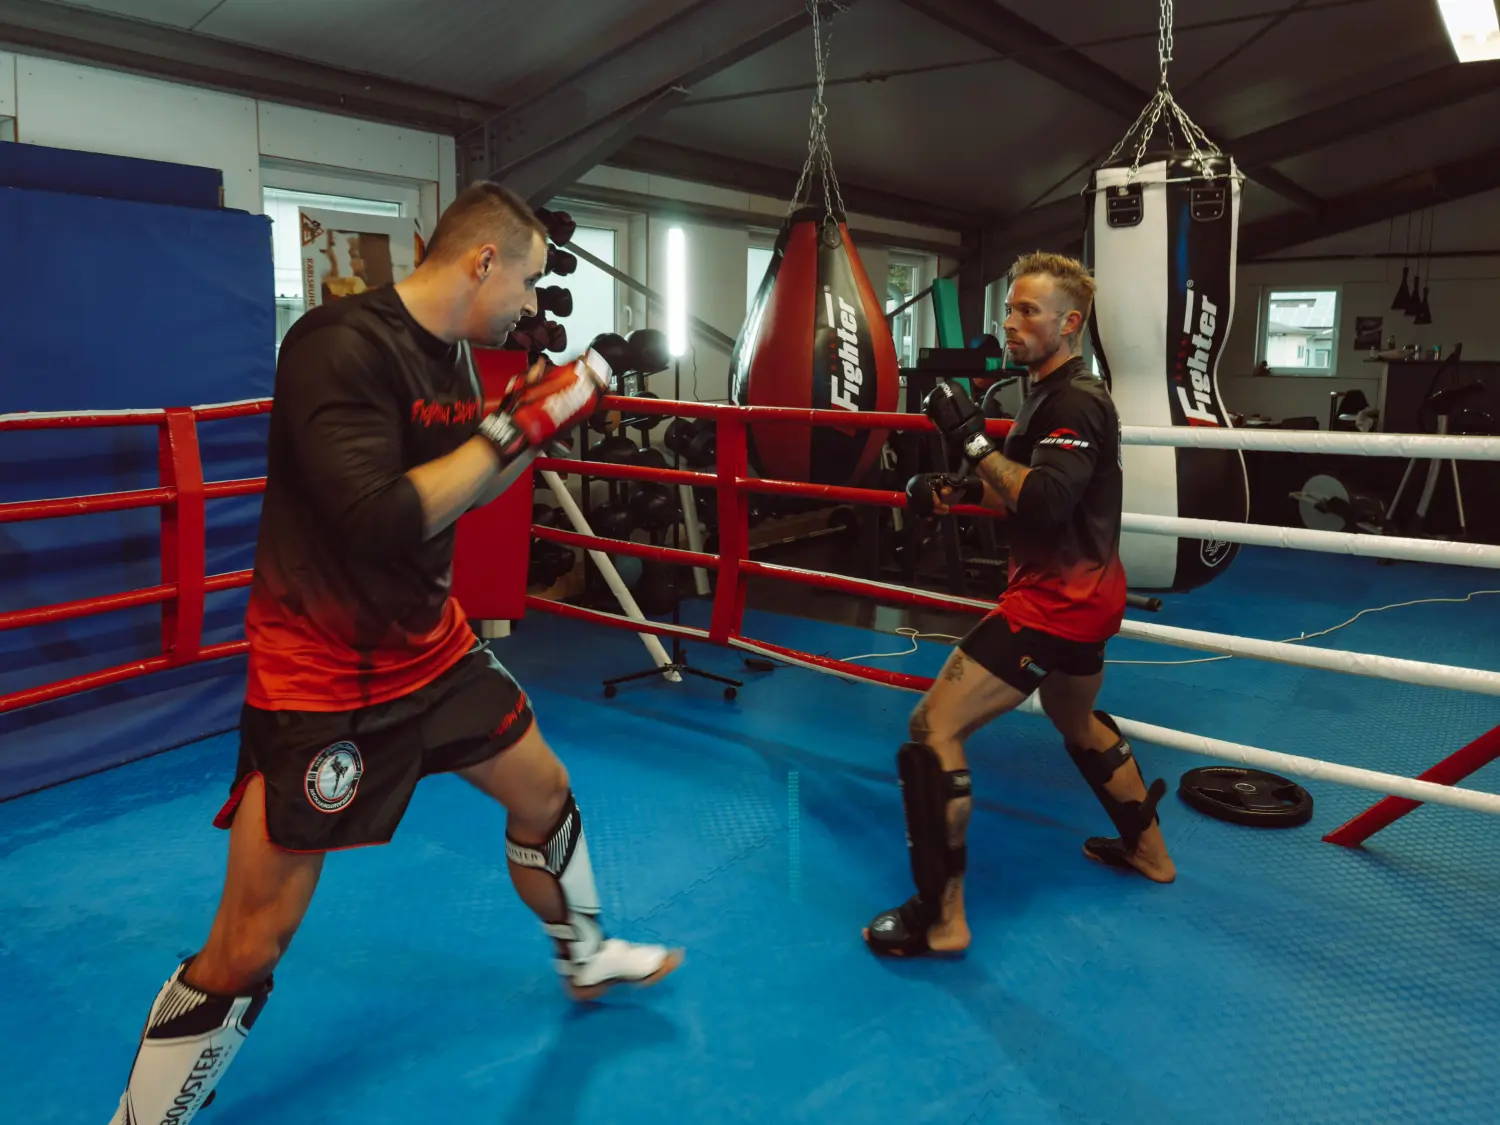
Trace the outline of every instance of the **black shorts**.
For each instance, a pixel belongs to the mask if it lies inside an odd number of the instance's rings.
[[[482,643],[434,681],[396,700],[346,712],[268,711],[246,705],[242,710],[239,758],[232,793],[214,823],[228,829],[250,778],[258,773],[265,783],[267,832],[273,844],[291,852],[320,852],[390,842],[421,777],[477,765],[516,743],[533,725],[532,709],[522,689]]]
[[[1008,684],[1027,695],[1039,688],[1048,675],[1055,671],[1074,676],[1092,676],[1103,670],[1106,641],[1084,642],[1067,639],[1026,627],[1016,627],[1003,615],[996,613],[984,619],[967,634],[958,646],[966,656]]]

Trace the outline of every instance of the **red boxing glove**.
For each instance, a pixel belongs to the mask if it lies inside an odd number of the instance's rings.
[[[503,461],[509,461],[530,448],[541,448],[582,416],[590,413],[601,394],[609,386],[611,368],[595,351],[591,350],[574,362],[550,369],[537,381],[515,387],[496,411],[484,417],[478,431],[493,444]]]

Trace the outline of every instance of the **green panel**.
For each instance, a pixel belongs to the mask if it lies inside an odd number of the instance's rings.
[[[938,347],[960,349],[966,347],[959,312],[956,283],[951,277],[934,280],[931,293],[936,323],[936,339]]]

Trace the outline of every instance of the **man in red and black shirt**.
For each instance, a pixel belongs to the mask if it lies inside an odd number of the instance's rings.
[[[680,951],[606,937],[580,814],[565,767],[542,738],[524,691],[473,632],[450,590],[456,520],[495,498],[535,454],[592,408],[612,372],[596,351],[559,368],[540,361],[490,414],[467,348],[502,344],[521,317],[533,315],[548,253],[544,228],[522,199],[493,183],[467,189],[443,214],[423,264],[401,283],[317,307],[296,323],[280,349],[270,427],[267,479],[247,620],[249,674],[236,777],[216,824],[230,831],[227,879],[216,918],[203,948],[176,967],[152,1006],[113,1125],[186,1124],[208,1100],[270,995],[272,975],[311,902],[327,852],[390,842],[421,777],[455,772],[506,809],[505,851],[513,884],[555,945],[557,970],[574,997],[592,999],[618,983],[653,984],[680,964]]]
[[[1176,878],[1155,814],[1166,784],[1157,780],[1148,791],[1128,744],[1107,714],[1093,709],[1103,678],[1105,645],[1122,623],[1127,589],[1119,548],[1123,488],[1119,420],[1108,391],[1085,367],[1080,344],[1091,310],[1095,283],[1082,263],[1059,255],[1033,253],[1014,265],[1004,327],[1008,356],[1029,371],[1031,390],[1000,451],[984,434],[984,415],[957,385],[938,384],[923,409],[952,444],[959,445],[972,476],[925,473],[907,484],[908,510],[918,516],[947,513],[951,503],[977,503],[1006,512],[1011,544],[1008,586],[998,606],[962,640],[910,718],[910,739],[897,754],[915,893],[905,904],[875,916],[863,933],[876,952],[900,954],[959,951],[971,941],[962,898],[972,788],[962,741],[979,727],[1016,707],[1038,689],[1044,710],[1064,739],[1067,751],[1120,833],[1119,838],[1089,838],[1083,852],[1096,861],[1137,870],[1159,883]]]

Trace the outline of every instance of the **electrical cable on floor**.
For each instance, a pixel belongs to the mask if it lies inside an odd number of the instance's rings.
[[[1294,638],[1288,638],[1280,643],[1297,643],[1328,635],[1353,623],[1366,614],[1426,604],[1463,604],[1479,596],[1500,596],[1500,590],[1478,590],[1459,598],[1433,597],[1363,609],[1344,622],[1314,633],[1304,633]],[[870,653],[838,658],[847,662],[863,659],[907,656],[918,652],[917,639],[937,639],[956,644],[962,639],[944,634],[922,633],[913,628],[904,627],[894,630],[895,634],[909,639],[912,647],[898,652]],[[1208,663],[1237,658],[1230,654],[1209,657],[1159,661],[1107,659],[1105,664],[1168,666]]]
[[[1427,604],[1437,604],[1441,603],[1462,604],[1477,596],[1500,595],[1500,590],[1479,590],[1470,593],[1461,598],[1428,598],[1363,609],[1344,622],[1314,633],[1304,633],[1297,637],[1284,639],[1281,643],[1293,644],[1328,635],[1353,623],[1366,614],[1382,612],[1387,610]],[[1106,659],[1106,664],[1130,665],[1171,666],[1213,662],[1237,658],[1230,654],[1209,657],[1159,661]]]

